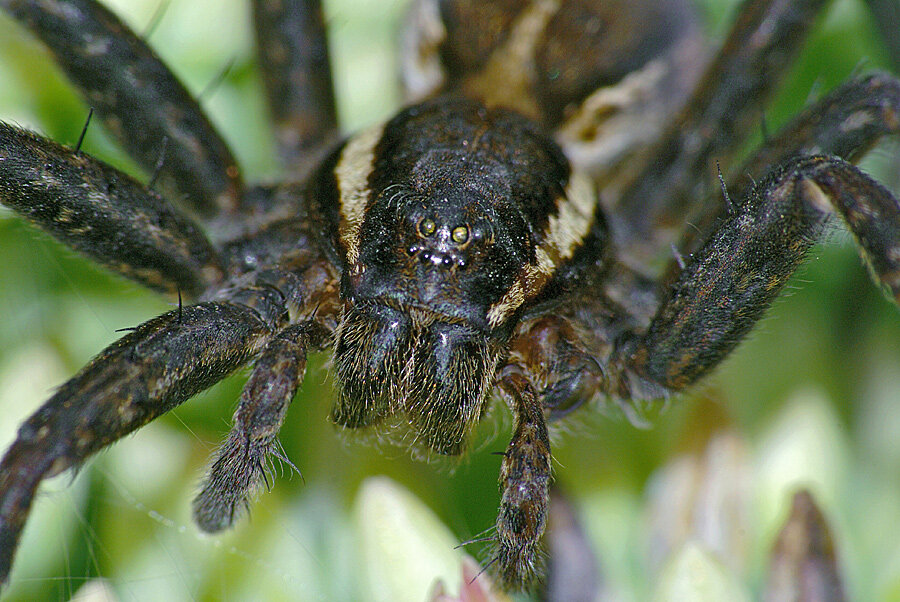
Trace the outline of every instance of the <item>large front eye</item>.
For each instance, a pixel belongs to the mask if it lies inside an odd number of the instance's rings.
[[[424,218],[419,221],[418,228],[419,234],[424,237],[429,237],[433,235],[436,230],[436,223],[430,218]]]

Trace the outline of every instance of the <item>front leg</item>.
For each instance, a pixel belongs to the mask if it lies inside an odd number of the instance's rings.
[[[40,482],[71,467],[79,466],[90,456],[211,386],[252,359],[272,337],[277,319],[251,306],[256,300],[246,293],[239,302],[207,302],[174,310],[144,323],[108,347],[64,385],[19,428],[16,439],[0,460],[0,589],[8,579],[14,554]]]
[[[515,366],[507,366],[498,385],[513,413],[515,421],[514,434],[504,455],[500,473],[501,504],[497,524],[497,545],[492,562],[498,563],[497,572],[504,589],[520,589],[529,585],[541,569],[540,542],[547,522],[551,476],[550,443],[542,406],[533,386]]]
[[[822,235],[832,214],[839,214],[855,237],[874,277],[895,302],[900,304],[900,203],[890,192],[852,165],[836,157],[816,156],[796,158],[775,169],[748,193],[694,255],[675,280],[645,334],[623,336],[613,354],[609,375],[611,392],[624,399],[640,396],[640,387],[648,382],[677,391],[695,382],[719,363],[751,329],[787,282],[813,243]]]
[[[748,0],[742,3],[732,29],[718,55],[708,67],[696,90],[649,156],[657,158],[643,166],[621,193],[614,218],[619,219],[619,242],[628,255],[651,257],[669,243],[667,229],[680,229],[691,214],[692,201],[698,192],[704,191],[715,176],[714,157],[727,164],[749,131],[757,125],[760,108],[778,84],[802,46],[818,15],[827,3],[822,0]]]
[[[0,204],[10,208],[60,241],[113,271],[153,289],[173,294],[179,291],[196,298],[223,278],[223,268],[219,254],[197,225],[159,195],[124,173],[88,155],[72,150],[32,133],[0,122]]]
[[[254,0],[252,4],[258,52],[268,103],[274,123],[279,153],[285,166],[291,168],[310,157],[317,145],[328,142],[337,137],[337,121],[331,71],[321,5],[320,0]]]
[[[289,326],[277,334],[264,348],[242,393],[240,403],[234,414],[234,424],[227,438],[217,452],[204,481],[203,488],[194,501],[193,514],[195,521],[204,531],[212,533],[231,527],[243,512],[249,508],[250,498],[264,482],[268,486],[267,465],[272,455],[284,459],[278,450],[277,436],[286,415],[288,407],[301,386],[306,370],[306,357],[308,348],[319,349],[328,334],[313,321]]]
[[[764,178],[774,165],[779,165],[796,156],[819,154],[834,155],[848,161],[857,162],[881,137],[900,134],[900,80],[890,74],[874,73],[847,81],[804,109],[759,148],[739,167],[729,170],[727,189],[732,197],[741,198],[751,188],[753,183]],[[721,189],[716,187],[707,193],[700,202],[701,208],[692,222],[697,228],[686,228],[676,248],[685,256],[692,255],[703,241],[703,236],[727,218],[728,204],[723,201]],[[664,281],[669,282],[678,265],[677,261],[671,261]]]
[[[205,218],[231,213],[238,207],[243,185],[238,166],[230,151],[197,102],[147,44],[113,13],[95,0],[0,0],[0,9],[26,26],[47,46],[66,75],[82,92],[87,103],[94,107],[112,135],[147,173],[153,173],[162,153],[165,149],[158,187],[170,198],[179,199],[190,212]]]

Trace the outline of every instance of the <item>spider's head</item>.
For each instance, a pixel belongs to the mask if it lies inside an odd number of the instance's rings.
[[[516,280],[519,273],[534,257],[533,238],[526,218],[510,199],[511,193],[505,166],[498,164],[468,164],[466,154],[441,150],[425,152],[417,163],[411,177],[385,187],[368,208],[360,228],[358,253],[345,269],[342,293],[345,300],[355,303],[377,302],[407,311],[426,314],[436,321],[465,326],[467,330],[488,337],[501,321],[491,317],[491,308],[501,300]]]
[[[417,438],[429,449],[448,454],[460,453],[469,429],[478,417],[512,321],[492,326],[488,317],[491,307],[501,299],[529,257],[525,224],[516,212],[510,211],[511,220],[501,220],[495,204],[485,197],[484,183],[455,170],[438,179],[424,178],[383,190],[368,211],[361,228],[358,260],[345,271],[343,286],[345,309],[337,337],[335,362],[342,389],[334,417],[341,424],[351,424],[403,413]],[[434,157],[426,157],[424,163],[434,167],[445,163]],[[347,412],[362,412],[360,417],[346,416]],[[461,157],[445,157],[451,165]]]
[[[352,427],[369,425],[391,415],[404,415],[416,439],[429,449],[446,454],[459,453],[472,426],[480,415],[498,363],[521,313],[553,277],[558,263],[569,258],[591,228],[594,206],[569,200],[570,169],[559,149],[532,124],[510,111],[486,109],[476,103],[444,99],[407,109],[389,123],[352,139],[340,152],[333,171],[339,198],[334,235],[344,265],[341,287],[344,309],[336,337],[335,364],[341,392],[332,417],[340,424]]]

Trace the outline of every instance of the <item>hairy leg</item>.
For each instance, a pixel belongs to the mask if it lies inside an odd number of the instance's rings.
[[[302,383],[306,368],[306,354],[308,347],[319,348],[326,338],[326,333],[314,323],[307,322],[287,327],[275,336],[264,349],[242,393],[239,405],[234,415],[234,424],[226,440],[216,453],[201,491],[194,501],[193,512],[195,521],[204,531],[215,532],[232,526],[249,504],[250,498],[264,482],[268,485],[266,470],[271,455],[278,455],[276,438],[286,415],[290,403]]]
[[[20,129],[0,123],[0,203],[13,209],[64,243],[114,271],[153,289],[173,294],[180,290],[190,296],[196,296],[221,279],[223,267],[217,253],[197,226],[158,195],[123,173],[97,160]]]
[[[170,199],[184,199],[185,208],[203,217],[232,212],[238,207],[242,184],[238,167],[227,146],[206,117],[199,105],[150,48],[117,17],[93,0],[0,0],[0,7],[27,26],[46,44],[70,79],[81,89],[88,104],[96,109],[106,125],[122,146],[149,173],[153,173],[160,158],[164,159],[159,178],[160,187]]]
[[[751,0],[744,3],[722,49],[708,68],[699,85],[671,126],[647,156],[655,159],[635,173],[613,203],[618,243],[626,257],[642,261],[649,260],[670,242],[673,231],[680,231],[690,215],[690,206],[694,199],[701,197],[710,183],[715,181],[715,158],[727,159],[758,121],[761,109],[789,67],[824,5],[826,0]]]
[[[773,165],[778,165],[795,156],[826,153],[851,161],[857,160],[884,135],[900,134],[900,80],[890,74],[876,73],[846,82],[804,110],[765,143],[742,165],[731,173],[727,190],[735,198],[742,198],[755,181],[762,179]],[[677,247],[683,256],[691,255],[703,241],[700,233],[709,233],[715,224],[726,217],[728,207],[722,196],[721,190],[717,188],[707,194],[700,207],[701,215],[694,222],[697,227],[686,229]],[[669,267],[670,275],[678,269],[674,261]]]
[[[509,405],[514,417],[514,433],[503,458],[500,474],[501,501],[497,524],[496,549],[492,561],[498,564],[496,572],[505,589],[518,589],[529,586],[540,571],[542,563],[540,543],[547,521],[551,475],[550,441],[540,399],[526,377],[510,366],[504,372],[498,385]]]
[[[275,126],[275,133],[280,156],[287,167],[292,167],[310,159],[310,155],[317,145],[332,139],[337,136],[337,121],[331,72],[321,6],[319,0],[254,0],[253,5],[258,50],[269,106]]]
[[[284,315],[263,291],[247,291],[235,296],[243,302],[203,303],[170,312],[147,322],[108,347],[63,386],[20,427],[15,441],[0,461],[0,584],[8,578],[13,556],[36,491],[42,480],[81,463],[94,453],[147,423],[218,381],[253,358],[265,345]]]
[[[630,399],[642,382],[656,383],[670,390],[681,390],[705,374],[727,355],[759,319],[823,231],[832,213],[840,214],[855,237],[876,279],[896,302],[900,303],[900,203],[883,187],[850,164],[836,157],[815,156],[792,159],[772,172],[749,191],[688,262],[668,290],[665,298],[645,334],[622,336],[610,360],[610,391],[621,398]]]
[[[494,571],[507,588],[517,589],[530,586],[542,569],[542,554],[541,541],[548,518],[551,475],[550,450],[547,422],[567,414],[601,389],[603,376],[598,364],[582,343],[565,309],[524,323],[512,341],[507,363],[501,370],[497,387],[514,415],[514,433],[503,459],[500,476],[501,502],[497,521],[496,546],[492,563],[496,565]]]

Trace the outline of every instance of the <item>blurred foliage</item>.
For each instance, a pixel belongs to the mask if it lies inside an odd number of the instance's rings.
[[[658,506],[675,505],[674,489],[659,488],[685,463],[712,461],[707,445],[718,432],[729,431],[748,455],[737,463],[749,475],[741,561],[728,565],[723,584],[759,593],[777,529],[797,485],[811,486],[832,523],[851,599],[900,601],[900,314],[870,282],[845,233],[817,249],[764,321],[714,375],[654,419],[653,429],[638,430],[622,417],[581,412],[558,429],[554,449],[557,480],[579,507],[600,559],[607,594],[620,601],[650,597],[665,561],[654,562],[652,530]],[[337,436],[326,419],[332,394],[324,357],[313,363],[280,438],[304,478],[285,473],[233,532],[212,538],[200,535],[189,519],[190,502],[211,450],[226,433],[244,375],[236,375],[95,458],[76,476],[53,479],[39,498],[15,566],[8,600],[67,599],[98,574],[108,580],[105,589],[94,582],[91,590],[123,600],[357,600],[371,598],[368,552],[360,549],[370,526],[357,506],[361,483],[371,475],[387,475],[431,509],[453,534],[433,539],[439,557],[453,541],[470,540],[493,524],[499,499],[496,482],[500,458],[488,452],[504,449],[509,423],[502,410],[483,426],[473,453],[458,465],[413,463],[403,452]],[[160,299],[94,267],[0,209],[0,446],[6,447],[19,423],[60,383],[117,336],[116,329],[134,325],[171,307],[173,299]],[[107,2],[138,31],[146,31],[160,5],[167,6],[148,38],[193,92],[202,91],[233,60],[224,82],[205,94],[202,100],[251,179],[277,176],[253,52],[247,3],[239,0],[117,0]],[[326,3],[342,122],[348,131],[387,116],[397,105],[394,35],[405,3],[395,0],[336,0]],[[5,17],[0,18],[0,116],[70,144],[77,140],[87,111],[38,45]],[[839,0],[827,12],[766,118],[773,130],[814,96],[857,72],[888,64],[862,0]],[[897,142],[880,145],[863,164],[896,189],[898,179]],[[134,169],[97,126],[90,127],[84,149],[129,171]],[[720,40],[735,10],[735,1],[702,0],[712,39]],[[711,554],[691,544],[679,557],[698,562]],[[421,571],[400,563],[376,567],[388,571]]]

